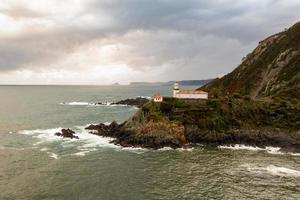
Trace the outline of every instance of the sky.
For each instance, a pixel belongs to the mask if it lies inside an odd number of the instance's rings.
[[[158,81],[203,79],[219,77],[228,73],[240,64],[242,58],[253,50],[261,40],[292,25],[300,20],[300,0],[294,0],[150,0],[29,0],[0,0],[0,84],[111,84],[117,82],[124,84],[135,81]]]

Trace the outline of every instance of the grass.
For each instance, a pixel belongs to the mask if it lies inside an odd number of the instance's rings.
[[[187,102],[179,99],[169,98],[164,98],[164,103],[149,103],[143,107],[143,111],[148,113],[148,120],[159,122],[159,121],[172,122],[183,125],[192,125],[204,130],[223,131],[234,128],[249,128],[266,127],[294,129],[300,129],[299,125],[300,117],[299,115],[300,111],[300,107],[298,103],[294,104],[289,101],[285,101],[284,99],[272,100],[268,99],[252,100],[245,96],[236,95],[231,97],[222,97],[210,99],[204,103]]]

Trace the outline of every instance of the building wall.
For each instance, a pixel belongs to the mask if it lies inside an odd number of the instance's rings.
[[[153,101],[156,102],[162,102],[163,100],[163,98],[154,98]]]
[[[208,94],[175,94],[176,99],[177,98],[188,99],[208,99]]]
[[[176,97],[176,93],[179,92],[179,89],[173,89],[173,97]]]

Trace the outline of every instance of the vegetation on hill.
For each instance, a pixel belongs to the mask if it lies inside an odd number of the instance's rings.
[[[215,145],[224,144],[237,144],[237,143],[261,146],[267,146],[271,145],[278,146],[294,151],[300,152],[300,136],[299,132],[300,126],[300,114],[300,106],[286,101],[280,101],[252,100],[247,96],[242,97],[238,95],[234,95],[229,97],[223,97],[215,98],[205,101],[191,101],[172,98],[164,98],[163,103],[157,103],[151,102],[146,104],[131,118],[112,131],[104,133],[98,129],[97,134],[116,138],[114,142],[123,146],[135,146],[155,148],[159,148],[167,146],[174,147],[179,147],[193,143],[211,144]]]
[[[259,43],[258,47],[254,49],[254,51],[245,57],[240,65],[232,72],[219,79],[216,79],[201,88],[210,91],[212,95],[240,93],[242,95],[249,95],[254,99],[265,97],[286,99],[287,100],[300,100],[300,22],[299,22],[287,30],[271,36]]]

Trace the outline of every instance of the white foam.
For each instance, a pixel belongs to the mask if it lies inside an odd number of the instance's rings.
[[[18,132],[19,134],[30,135],[34,135],[47,134],[51,132],[54,136],[54,133],[59,132],[60,132],[62,128],[58,127],[60,128],[45,129],[41,129],[29,130],[23,130]],[[55,138],[57,138],[56,136]]]
[[[153,98],[149,96],[137,96],[137,98],[143,98],[151,100]]]
[[[60,104],[60,105],[77,106],[83,106],[94,107],[92,106],[101,107],[136,107],[134,106],[130,106],[126,104],[115,104],[111,102],[101,102],[97,103],[89,102],[63,102],[58,104]]]
[[[264,149],[268,152],[268,153],[273,154],[283,155],[285,153],[281,152],[280,151],[281,148],[279,147],[271,147],[269,146]]]
[[[290,155],[295,156],[300,156],[300,153],[289,153]]]
[[[91,104],[88,102],[63,102],[59,104],[64,105],[79,106],[86,106]]]
[[[234,144],[236,145],[224,146],[222,145],[218,146],[218,148],[223,149],[239,150],[245,150],[256,151],[260,151],[265,150],[265,149],[257,147],[244,145],[238,144]]]
[[[166,151],[175,150],[173,148],[169,147],[164,147],[157,150],[160,151]]]
[[[120,145],[120,150],[125,151],[131,152],[132,153],[141,154],[146,152],[150,150],[145,148],[139,147],[121,147]]]
[[[73,154],[71,155],[80,156],[84,156],[91,151],[81,151]]]
[[[58,159],[58,155],[52,152],[47,152],[51,158]]]
[[[248,164],[244,165],[242,165],[242,167],[246,167],[249,172],[260,174],[264,174],[266,173],[275,176],[292,177],[300,177],[300,171],[284,167],[274,166],[276,165],[260,166],[252,166]]]
[[[194,147],[191,147],[187,148],[181,148],[175,149],[181,152],[186,152],[184,151],[190,152],[194,150]]]
[[[77,133],[73,135],[79,136],[79,139],[62,138],[62,137],[55,136],[55,132],[60,132],[62,128],[42,129],[31,130],[27,130],[19,131],[19,134],[23,134],[33,137],[39,140],[33,145],[37,146],[46,145],[49,143],[55,142],[59,145],[64,148],[75,148],[79,151],[74,154],[83,156],[92,151],[96,151],[100,147],[116,148],[118,149],[122,147],[110,143],[113,139],[113,138],[97,136],[89,133],[89,130],[85,130],[85,126],[78,126],[73,129]],[[48,153],[49,147],[42,147],[40,150]],[[50,152],[50,156],[54,158],[58,157],[58,155]],[[106,122],[105,124],[110,124],[110,122]]]
[[[280,151],[282,149],[279,147],[274,147],[268,146],[264,148],[261,148],[253,146],[244,145],[238,144],[234,144],[236,145],[225,146],[227,145],[222,145],[218,146],[218,148],[223,149],[240,150],[257,151],[264,151],[271,154],[278,155],[285,155],[300,156],[300,153],[296,153],[288,152],[285,153]]]
[[[43,151],[48,151],[49,149],[45,147],[43,148],[41,148],[40,151],[45,152]]]

